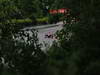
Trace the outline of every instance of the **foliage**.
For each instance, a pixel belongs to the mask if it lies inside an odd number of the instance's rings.
[[[45,63],[46,65],[45,61],[46,63],[46,57],[45,53],[41,51],[40,46],[38,43],[37,35],[36,35],[35,31],[31,30],[31,31],[28,32],[28,31],[21,31],[17,33],[13,34],[12,35],[11,37],[9,33],[9,35],[2,36],[0,46],[1,44],[1,50],[0,50],[2,54],[1,56],[4,61],[5,62],[1,64],[3,64],[4,66],[7,65],[7,67],[6,68],[11,71],[17,73],[24,75],[28,75],[31,74],[29,75],[37,74],[41,74],[45,75],[44,69],[45,70],[46,68]],[[32,34],[33,35],[29,35],[29,32]],[[4,34],[8,34],[7,32]],[[2,59],[2,62],[3,62],[3,61]]]
[[[100,46],[100,39],[99,41],[100,35],[99,36],[100,29],[100,25],[99,27],[100,21],[99,22],[100,16],[99,18],[100,9],[99,11],[100,5],[100,1],[94,0],[76,0],[78,1],[72,0],[29,0],[31,1],[25,0],[0,0],[0,50],[0,73],[1,73],[6,70],[10,70],[8,71],[13,72],[23,75],[32,75],[39,74],[46,75],[49,73],[55,75],[100,75],[99,68],[100,70],[100,49],[99,44]],[[37,36],[37,32],[35,30],[27,31],[29,30],[24,31],[20,31],[19,26],[17,27],[18,23],[10,23],[13,22],[11,21],[20,23],[25,22],[36,20],[37,17],[41,17],[48,16],[48,14],[47,13],[49,9],[52,9],[67,8],[71,9],[69,13],[70,14],[65,15],[65,19],[66,23],[61,31],[58,31],[57,34],[58,41],[53,44],[53,45],[47,53],[48,54],[47,55],[41,50],[41,48],[38,42]],[[46,19],[48,18],[45,18],[41,19],[37,19],[40,21],[48,20]],[[53,20],[55,19],[54,17],[50,17],[52,21]],[[49,59],[47,61],[47,56],[48,55]],[[33,35],[29,35],[30,32]],[[30,18],[26,20],[25,18]],[[48,5],[48,10],[47,8]]]
[[[0,16],[0,22],[1,22],[7,19],[13,18],[17,17],[15,15],[15,12],[17,14],[18,13],[18,9],[17,8],[14,4],[13,1],[7,0],[0,0],[0,11],[1,9]]]
[[[11,23],[12,19],[17,19],[18,15],[19,16],[18,12],[20,11],[16,9],[19,9],[14,2],[15,1],[9,0],[0,0],[0,10],[1,8],[0,17],[0,75],[5,74],[4,72],[8,71],[13,73],[24,75],[31,75],[36,74],[40,75],[41,74],[45,75],[46,74],[45,70],[46,72],[46,57],[47,57],[45,53],[42,51],[40,46],[38,42],[37,36],[37,32],[34,30],[30,30],[30,32],[26,31],[20,31],[20,29],[16,27],[19,26],[15,23]],[[21,22],[21,20],[16,20],[19,22]],[[28,34],[31,33],[31,35]]]
[[[50,61],[56,60],[55,56],[61,58],[59,57],[63,57],[61,61],[61,62],[65,62],[61,64],[58,66],[63,65],[65,66],[62,68],[66,67],[64,70],[61,68],[59,66],[57,69],[61,71],[57,71],[61,73],[58,74],[63,75],[61,74],[66,75],[66,74],[69,75],[99,75],[100,73],[98,70],[100,69],[99,64],[100,58],[99,53],[100,55],[100,51],[99,42],[100,44],[99,37],[100,39],[99,33],[100,29],[99,24],[99,18],[100,20],[99,13],[100,12],[99,10],[100,4],[99,6],[100,1],[90,0],[84,0],[78,1],[80,0],[74,1],[76,0],[74,0],[67,1],[71,4],[67,5],[71,10],[70,15],[67,15],[66,18],[66,24],[65,24],[63,29],[57,33],[58,37],[58,46],[54,47],[50,52]],[[53,62],[55,63],[60,63],[57,61]],[[50,65],[52,66],[53,65],[51,63]],[[53,66],[55,67],[56,64]],[[62,72],[61,70],[59,69],[62,69]],[[53,54],[53,58],[52,56]],[[67,59],[64,59],[65,58]]]

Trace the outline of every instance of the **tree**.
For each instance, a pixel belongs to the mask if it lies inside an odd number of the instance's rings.
[[[15,12],[17,8],[13,2],[12,0],[4,0],[2,1],[0,0],[0,6],[1,4],[0,10],[1,8],[0,16],[0,20],[1,18],[0,23],[0,73],[2,73],[5,69],[6,67],[6,70],[24,75],[31,75],[36,74],[40,75],[41,74],[45,75],[46,74],[45,70],[46,72],[46,57],[47,57],[45,53],[42,51],[40,46],[38,42],[37,33],[35,30],[26,31],[22,31],[18,28],[16,28],[16,24],[9,23],[7,22],[12,20],[12,18],[16,18],[13,14],[17,15],[17,12]],[[29,35],[30,32],[33,35]],[[7,7],[6,5],[7,3]]]
[[[93,75],[97,74],[99,75],[100,73],[98,70],[99,70],[99,61],[100,55],[99,57],[100,52],[99,43],[100,43],[99,38],[100,38],[99,34],[100,30],[99,23],[99,18],[100,18],[98,13],[100,12],[99,9],[100,6],[99,5],[100,1],[90,0],[84,0],[78,1],[80,0],[74,1],[76,0],[72,0],[68,1],[69,3],[70,4],[65,6],[67,6],[71,9],[70,16],[67,16],[66,20],[66,24],[64,26],[63,30],[61,30],[58,34],[59,39],[58,41],[60,42],[58,42],[60,46],[59,46],[63,52],[65,50],[67,54],[69,54],[69,56],[67,55],[65,56],[67,62],[66,63],[68,64],[67,67],[65,63],[62,65],[66,66],[66,70],[65,75],[67,74],[68,75],[88,75],[93,74]],[[52,53],[53,54],[55,54],[56,50],[58,52],[58,55],[56,56],[63,56],[59,50],[57,50],[58,48],[55,48]],[[63,59],[62,61],[64,61]],[[55,63],[57,63],[56,61]],[[76,22],[73,22],[74,21]]]

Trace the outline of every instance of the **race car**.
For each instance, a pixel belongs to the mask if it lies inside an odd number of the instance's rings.
[[[45,33],[45,38],[53,38],[55,36],[50,32],[46,34]]]

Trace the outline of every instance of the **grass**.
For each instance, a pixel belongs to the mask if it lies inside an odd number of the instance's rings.
[[[38,23],[39,22],[48,22],[49,18],[48,17],[44,17],[42,18],[38,18],[36,19]]]
[[[31,23],[33,21],[30,19],[12,19],[10,22],[8,19],[7,23]]]

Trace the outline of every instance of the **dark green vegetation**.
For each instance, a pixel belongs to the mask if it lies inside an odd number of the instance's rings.
[[[100,1],[98,0],[47,0],[49,1],[43,0],[0,0],[0,75],[100,75],[100,34],[99,36],[100,28]],[[65,24],[63,29],[62,30],[57,32],[58,42],[54,42],[54,43],[50,49],[45,54],[41,49],[41,47],[38,42],[37,33],[35,30],[31,30],[33,36],[29,36],[29,34],[19,30],[21,25],[23,25],[24,24],[14,23],[16,22],[20,22],[24,21],[20,19],[27,19],[27,21],[25,22],[31,21],[35,21],[37,17],[39,21],[47,19],[47,15],[50,16],[47,12],[49,8],[50,9],[66,8],[65,7],[69,8],[70,12],[65,16],[66,24]],[[26,42],[23,37],[27,38]],[[18,39],[20,35],[20,40],[16,40]],[[47,8],[48,5],[48,9]]]
[[[99,7],[100,9],[100,1],[92,0],[70,0],[68,6],[71,10],[69,15],[66,16],[66,22],[67,22],[64,26],[64,27],[61,31],[57,32],[57,34],[59,38],[59,42],[54,44],[50,50],[49,53],[50,58],[49,63],[52,68],[50,69],[56,69],[51,71],[55,73],[54,75],[100,75],[100,33],[99,35],[100,29],[100,12]]]
[[[11,1],[13,0],[0,0],[0,75],[37,75],[35,74],[42,75],[40,74],[45,75],[46,75],[46,65],[45,67],[47,60],[46,62],[47,57],[45,53],[40,49],[40,44],[38,42],[37,36],[37,32],[34,30],[30,30],[30,31],[32,34],[32,36],[31,36],[27,33],[25,31],[21,31],[20,29],[22,24],[23,26],[24,24],[20,22],[24,21],[20,19],[25,19],[26,23],[29,20],[30,22],[30,20],[25,18],[27,17],[32,13],[28,13],[31,11],[22,12],[24,11],[23,7],[21,7],[21,5],[24,6],[21,4],[25,4],[20,2],[18,3],[21,3],[20,7],[18,6],[19,4],[17,6],[17,2],[15,2],[15,0]],[[31,3],[27,4],[26,5],[25,7],[30,4]],[[27,40],[24,39],[27,38]],[[15,22],[17,21],[18,23]]]

